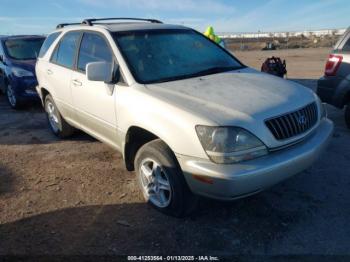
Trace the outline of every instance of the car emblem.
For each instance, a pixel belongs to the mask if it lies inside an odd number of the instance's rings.
[[[303,125],[302,126],[306,125],[307,120],[305,116],[306,115],[301,115],[298,117],[298,121],[299,125]]]

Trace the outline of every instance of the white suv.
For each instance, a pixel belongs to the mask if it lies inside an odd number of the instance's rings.
[[[259,72],[245,66],[227,51],[194,30],[181,26],[163,24],[156,20],[117,22],[118,19],[89,19],[80,24],[60,24],[56,31],[48,36],[36,66],[36,71],[39,84],[37,90],[41,97],[52,130],[58,137],[68,137],[78,128],[122,152],[127,170],[135,170],[145,199],[162,212],[176,216],[185,215],[194,205],[197,194],[227,201],[256,193],[308,168],[325,147],[332,133],[333,126],[317,96],[310,90],[298,84]]]

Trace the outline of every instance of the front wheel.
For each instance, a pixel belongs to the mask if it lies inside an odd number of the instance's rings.
[[[159,139],[150,142],[141,147],[135,158],[135,167],[139,186],[146,201],[153,207],[165,214],[180,217],[188,214],[196,208],[197,198],[190,192],[181,170],[178,164],[175,156],[169,147],[164,142]]]
[[[61,115],[51,95],[47,95],[45,98],[45,109],[50,128],[55,135],[61,138],[65,138],[71,136],[74,132],[74,128],[67,123]]]
[[[8,84],[6,87],[6,96],[8,101],[10,105],[13,109],[19,109],[21,106],[21,104],[11,84]]]
[[[346,107],[345,112],[345,121],[348,128],[350,129],[350,102],[349,102]]]

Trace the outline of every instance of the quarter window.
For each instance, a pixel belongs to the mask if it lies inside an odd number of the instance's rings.
[[[112,53],[108,45],[103,37],[97,34],[88,33],[84,33],[81,43],[78,59],[78,70],[85,72],[87,64],[93,62],[99,62],[104,61],[112,63],[113,59]]]
[[[48,35],[43,44],[40,50],[39,54],[39,58],[42,58],[46,53],[52,44],[57,38],[61,33],[62,32],[57,32],[53,33],[49,35]]]
[[[59,65],[61,65],[68,68],[73,68],[74,64],[75,56],[81,33],[79,32],[68,32],[68,33],[64,35],[58,46],[56,48],[51,58],[51,61]]]

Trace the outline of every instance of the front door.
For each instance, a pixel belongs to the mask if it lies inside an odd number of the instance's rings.
[[[81,125],[81,128],[101,140],[111,145],[116,147],[117,137],[117,122],[115,108],[116,85],[109,86],[103,82],[93,81],[89,81],[86,76],[86,65],[91,62],[104,61],[111,63],[114,62],[114,56],[104,36],[98,33],[89,32],[85,32],[82,38],[77,61],[77,71],[72,74],[71,82],[71,86],[73,101],[76,111],[78,120]]]

